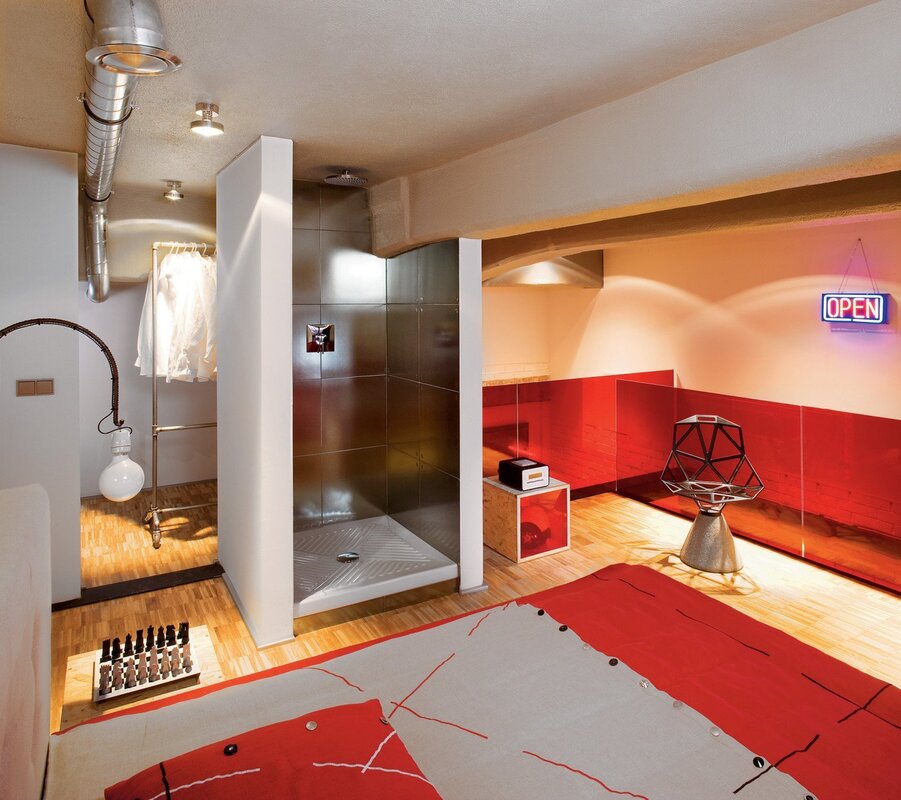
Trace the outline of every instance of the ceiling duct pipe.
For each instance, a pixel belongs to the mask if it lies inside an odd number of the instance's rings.
[[[181,66],[180,60],[166,49],[160,14],[155,0],[85,0],[85,9],[94,26],[92,47],[86,54],[86,90],[82,98],[86,119],[85,169],[84,191],[87,199],[85,221],[87,295],[93,302],[103,302],[109,295],[109,274],[106,249],[107,239],[107,203],[112,191],[112,180],[126,122],[132,111],[132,101],[138,76],[154,76],[171,72]]]

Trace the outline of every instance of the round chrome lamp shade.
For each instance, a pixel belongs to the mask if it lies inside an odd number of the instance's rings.
[[[182,62],[174,53],[154,47],[134,44],[106,44],[87,50],[86,57],[88,61],[112,72],[138,76],[157,76],[172,72],[181,67]]]
[[[207,137],[214,137],[224,134],[224,127],[222,123],[218,122],[215,118],[219,116],[219,108],[217,104],[204,102],[197,102],[195,109],[195,114],[201,118],[190,122],[190,129],[196,134]]]

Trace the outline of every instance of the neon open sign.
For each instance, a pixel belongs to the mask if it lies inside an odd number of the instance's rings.
[[[883,324],[887,322],[888,295],[881,293],[828,293],[822,295],[821,314],[822,320],[827,322],[877,324]]]

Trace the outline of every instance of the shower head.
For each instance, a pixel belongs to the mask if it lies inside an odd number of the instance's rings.
[[[330,175],[324,178],[324,182],[328,184],[347,187],[364,187],[369,181],[364,177],[352,174],[347,168],[339,174]]]

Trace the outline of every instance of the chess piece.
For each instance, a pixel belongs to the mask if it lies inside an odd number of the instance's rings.
[[[123,668],[121,659],[113,662],[112,667],[112,685],[113,689],[121,689],[123,686]]]
[[[177,646],[173,646],[170,650],[169,657],[170,655],[170,669],[173,676],[179,675],[182,671],[181,667],[179,650]]]
[[[104,639],[102,643],[102,653],[100,661],[103,663],[111,661],[111,639]]]
[[[176,641],[175,626],[173,625],[166,625],[166,645],[170,647],[175,645]]]
[[[136,674],[134,657],[133,657],[128,660],[125,672],[125,688],[133,688],[136,684]]]
[[[154,627],[151,625],[147,627],[145,643],[145,649],[149,650],[151,646],[154,639]]]
[[[165,647],[166,641],[164,629],[159,625],[157,632],[156,645],[157,649],[161,650]]]
[[[139,654],[144,652],[143,629],[138,629],[136,633],[135,647],[134,650],[135,654]]]
[[[129,657],[134,655],[134,650],[132,638],[132,634],[127,634],[125,639],[124,654],[125,657]]]
[[[110,680],[112,667],[110,663],[103,663],[100,665],[99,682],[99,695],[104,696],[110,692]]]
[[[161,651],[160,668],[161,675],[164,679],[169,677],[170,671],[170,667],[168,649],[164,646]]]
[[[115,637],[112,642],[112,649],[111,656],[113,661],[121,659],[121,643],[119,637]]]
[[[149,652],[149,681],[154,682],[160,679],[159,670],[159,664],[157,658],[157,650],[155,644]]]
[[[142,685],[147,682],[147,655],[143,650],[137,654],[137,677],[138,683]]]
[[[191,672],[193,667],[193,662],[191,656],[191,645],[189,640],[183,644],[181,658],[183,669],[184,667],[185,672]]]
[[[186,621],[182,621],[179,626],[178,638],[181,643],[184,644],[189,641],[189,623]]]

